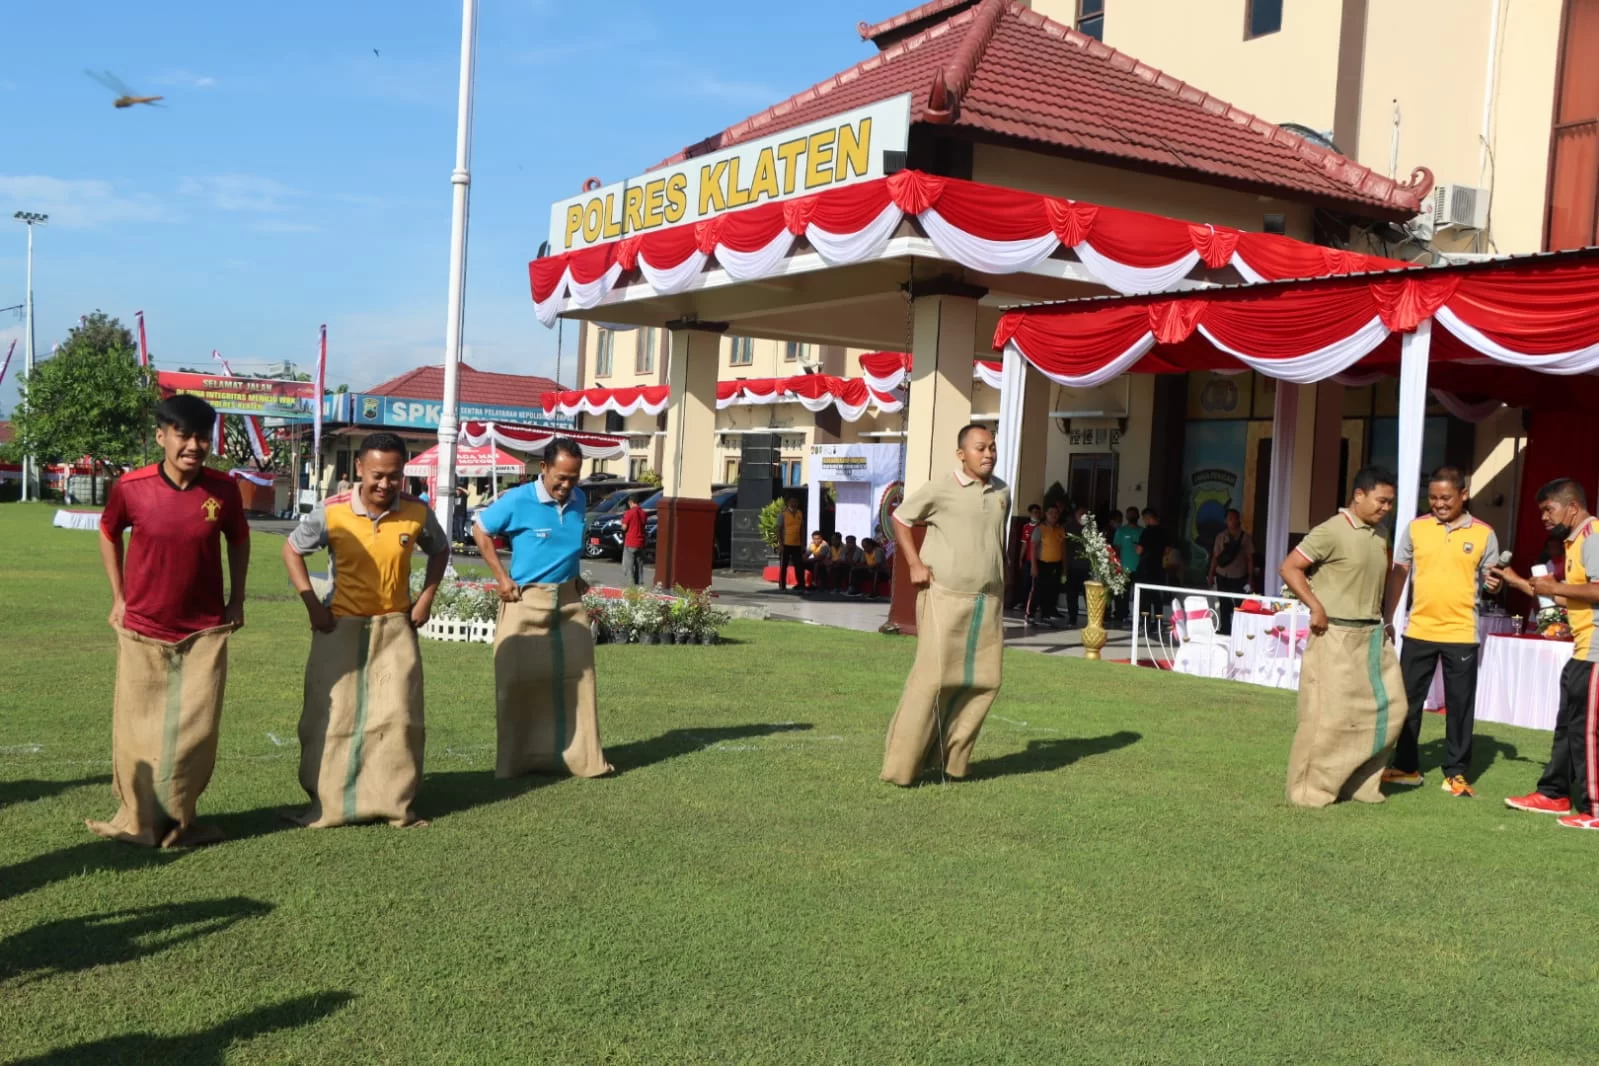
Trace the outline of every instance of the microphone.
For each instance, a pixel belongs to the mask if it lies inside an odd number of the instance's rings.
[[[1495,565],[1500,568],[1508,566],[1512,560],[1512,552],[1507,550],[1501,552]]]

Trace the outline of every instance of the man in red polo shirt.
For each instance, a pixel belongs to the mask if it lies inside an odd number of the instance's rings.
[[[114,717],[114,789],[121,808],[110,822],[88,821],[89,828],[102,837],[153,846],[205,843],[221,837],[215,830],[195,824],[195,804],[214,768],[218,724],[226,675],[228,634],[242,625],[250,534],[237,485],[230,477],[204,467],[217,415],[211,405],[192,395],[176,395],[160,403],[156,415],[162,462],[124,475],[114,487],[101,519],[100,552],[114,599],[108,620],[120,638]],[[230,596],[224,601],[220,543],[225,536],[229,544]],[[122,533],[133,530],[125,553]]]
[[[646,525],[645,516],[637,496],[629,496],[621,521],[623,532],[622,568],[630,585],[642,585],[643,558],[646,541]]]

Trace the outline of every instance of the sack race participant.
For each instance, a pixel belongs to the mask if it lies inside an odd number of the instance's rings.
[[[1566,607],[1573,643],[1573,657],[1561,671],[1560,698],[1550,759],[1534,793],[1506,798],[1506,806],[1527,812],[1557,814],[1560,827],[1599,830],[1599,665],[1599,650],[1595,638],[1599,612],[1599,520],[1589,514],[1585,490],[1573,479],[1559,479],[1544,486],[1536,497],[1545,528],[1565,541],[1564,581],[1547,575],[1526,580],[1507,568],[1495,571],[1506,583],[1529,596],[1559,598]]]
[[[957,470],[927,483],[910,494],[895,513],[894,535],[908,565],[910,581],[917,589],[917,649],[915,662],[888,730],[881,778],[902,787],[913,784],[936,740],[938,762],[947,778],[966,778],[971,753],[1002,679],[1005,535],[1010,503],[1010,490],[992,474],[996,456],[993,433],[984,427],[968,424],[957,436]],[[918,550],[911,529],[925,526],[925,542]]]
[[[1446,745],[1442,789],[1459,798],[1475,796],[1469,783],[1479,663],[1478,604],[1480,586],[1496,592],[1502,583],[1490,571],[1498,563],[1499,545],[1493,529],[1464,510],[1469,497],[1462,472],[1446,465],[1433,473],[1428,482],[1429,514],[1414,519],[1399,531],[1385,601],[1385,618],[1392,620],[1409,579],[1412,601],[1400,651],[1401,670],[1406,688],[1407,710],[1390,767],[1383,772],[1382,782],[1416,787],[1423,783],[1419,757],[1419,737],[1426,700],[1436,672],[1442,666],[1446,719]]]
[[[1389,567],[1385,541],[1379,524],[1392,508],[1396,494],[1392,473],[1371,466],[1356,472],[1351,504],[1313,529],[1283,562],[1280,573],[1289,588],[1311,612],[1310,635],[1303,661],[1298,692],[1298,724],[1290,755],[1287,782],[1287,800],[1295,806],[1322,807],[1348,798],[1369,803],[1382,803],[1381,776],[1398,737],[1405,711],[1403,679],[1389,630],[1382,621],[1383,594]]]
[[[578,484],[583,456],[579,445],[567,438],[556,438],[545,448],[541,474],[531,482],[510,490],[475,517],[474,537],[482,558],[496,578],[501,602],[495,644],[497,746],[496,777],[507,778],[535,772],[597,778],[613,771],[605,759],[599,736],[593,640],[582,598],[588,587],[579,572],[587,501]],[[510,571],[506,571],[493,537],[508,536],[512,554]]]
[[[228,635],[242,624],[250,542],[240,494],[232,478],[204,467],[217,419],[216,410],[196,396],[179,394],[158,405],[156,439],[164,454],[160,463],[125,474],[113,488],[100,521],[100,552],[114,598],[109,621],[118,636],[118,660],[113,719],[113,786],[120,808],[110,822],[87,821],[88,828],[104,838],[166,848],[220,841],[221,831],[196,823],[196,804],[213,773],[226,678]],[[230,595],[224,603],[220,541],[228,540]],[[123,531],[133,530],[124,555]]]
[[[285,566],[306,607],[313,633],[305,675],[303,707],[298,729],[301,750],[299,778],[312,802],[296,821],[305,826],[322,827],[377,821],[404,827],[418,822],[412,805],[422,777],[425,733],[422,665],[415,629],[425,624],[449,558],[449,541],[433,513],[419,500],[400,493],[406,456],[405,442],[392,433],[375,433],[364,438],[356,463],[357,487],[352,493],[331,496],[303,518],[282,549]],[[303,556],[328,548],[331,604],[315,595]],[[410,592],[411,559],[418,547],[429,557],[423,588],[413,604]]]

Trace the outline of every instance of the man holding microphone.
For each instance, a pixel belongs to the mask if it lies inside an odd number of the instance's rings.
[[[1408,706],[1391,765],[1382,775],[1383,783],[1421,785],[1418,743],[1426,697],[1438,665],[1442,664],[1447,719],[1443,790],[1461,798],[1475,795],[1466,776],[1470,767],[1478,670],[1478,587],[1496,592],[1502,581],[1490,571],[1499,561],[1499,546],[1494,530],[1465,511],[1469,497],[1461,470],[1446,466],[1435,471],[1428,483],[1430,514],[1419,516],[1399,531],[1385,597],[1384,618],[1390,626],[1408,578],[1412,589],[1412,603],[1400,653]]]

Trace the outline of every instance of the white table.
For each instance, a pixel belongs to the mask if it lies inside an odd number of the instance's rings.
[[[1479,644],[1483,643],[1491,635],[1512,633],[1514,620],[1512,616],[1501,614],[1483,614],[1479,616],[1477,628]],[[1445,707],[1445,696],[1443,683],[1442,662],[1440,661],[1436,668],[1424,705],[1425,710],[1436,710]]]
[[[82,530],[99,530],[101,514],[97,511],[86,511],[59,509],[55,512],[52,525],[59,528]]]
[[[1573,657],[1574,645],[1570,642],[1524,636],[1494,635],[1483,640],[1475,712],[1475,719],[1553,731],[1560,701],[1560,677],[1564,667]]]
[[[1262,686],[1289,689],[1297,689],[1298,673],[1286,642],[1272,631],[1276,626],[1275,615],[1249,613],[1235,610],[1232,616],[1231,632],[1228,638],[1228,678]],[[1308,626],[1308,614],[1302,611],[1299,616],[1299,627]],[[1302,651],[1295,648],[1293,658],[1302,658]]]

